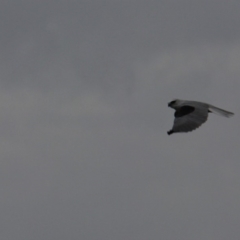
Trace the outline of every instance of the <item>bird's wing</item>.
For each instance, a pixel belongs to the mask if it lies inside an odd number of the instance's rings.
[[[234,113],[221,109],[212,105],[209,105],[209,110],[212,112],[225,117],[230,117],[234,115]]]
[[[197,128],[201,125],[207,120],[208,114],[208,108],[204,105],[200,105],[200,103],[197,107],[189,106],[184,106],[175,112],[175,118],[173,127],[171,131],[174,132],[188,132],[193,130]]]

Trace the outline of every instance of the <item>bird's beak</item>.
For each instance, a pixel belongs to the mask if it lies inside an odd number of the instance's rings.
[[[171,107],[170,101],[168,104],[168,107]]]

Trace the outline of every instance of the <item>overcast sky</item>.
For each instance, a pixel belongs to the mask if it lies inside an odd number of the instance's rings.
[[[50,0],[9,0],[0,2],[0,116],[0,213],[0,238],[4,240],[185,240],[221,240],[240,239],[240,131],[239,127],[240,75],[240,1],[227,0],[121,0],[56,1]],[[234,118],[226,119],[212,114],[202,127],[190,133],[167,135],[173,124],[173,110],[166,105],[175,98],[204,101],[235,113]]]

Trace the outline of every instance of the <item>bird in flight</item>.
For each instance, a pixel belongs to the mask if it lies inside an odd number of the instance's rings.
[[[226,117],[230,117],[234,115],[234,113],[227,111],[206,103],[194,101],[181,100],[177,99],[170,102],[169,102],[168,106],[176,110],[175,111],[174,117],[175,115],[174,123],[172,129],[167,132],[169,136],[170,135],[174,133],[181,132],[189,132],[194,130],[200,126],[206,121],[208,117],[208,113],[213,113]]]

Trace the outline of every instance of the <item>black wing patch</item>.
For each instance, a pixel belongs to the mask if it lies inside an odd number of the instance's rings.
[[[195,110],[195,107],[189,106],[184,106],[180,108],[181,109],[176,110],[174,115],[176,119],[177,118],[182,117],[188,114],[189,114]]]

